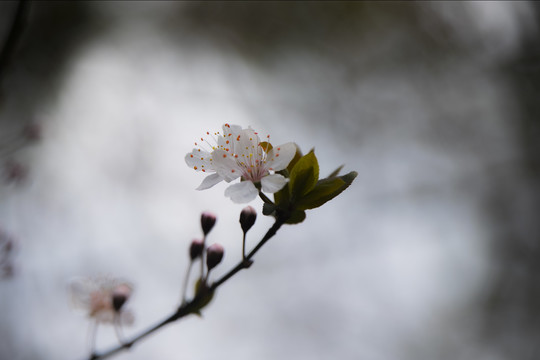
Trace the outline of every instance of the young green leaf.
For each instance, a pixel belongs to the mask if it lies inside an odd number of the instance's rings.
[[[209,304],[212,300],[214,295],[214,291],[210,291],[206,284],[202,283],[200,278],[195,284],[195,293],[196,297],[200,297],[199,301],[193,305],[195,305],[191,312],[201,317],[201,310]]]
[[[297,224],[303,222],[306,217],[305,211],[301,210],[294,210],[290,215],[288,218],[288,221],[287,219],[286,224]]]
[[[274,194],[274,200],[276,205],[282,208],[286,208],[289,206],[290,196],[289,187],[285,185],[282,189]]]
[[[265,203],[264,202],[262,211],[263,215],[270,216],[268,215],[273,215],[276,209],[276,205],[267,203]]]
[[[337,177],[344,166],[345,165],[342,165],[340,166],[330,174],[327,178],[332,178]]]
[[[350,185],[357,176],[357,172],[354,171],[342,176],[331,178],[326,178],[319,181],[313,190],[297,201],[296,207],[297,209],[302,210],[312,209],[320,206],[339,195],[342,192]]]
[[[296,152],[295,155],[287,167],[286,171],[287,170],[289,174],[290,173],[295,165],[298,161],[303,155],[300,149],[297,144],[295,144],[296,148]]]
[[[314,188],[317,182],[319,174],[319,168],[317,159],[313,151],[300,158],[291,170],[290,175],[289,187],[291,199],[299,199],[305,194],[306,194]]]

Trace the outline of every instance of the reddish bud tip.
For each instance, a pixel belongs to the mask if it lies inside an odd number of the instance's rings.
[[[211,231],[214,226],[216,222],[216,217],[213,213],[207,212],[203,212],[201,216],[201,225],[204,235],[206,235]]]
[[[224,248],[219,244],[212,244],[214,245],[209,246],[207,250],[207,255],[206,260],[207,266],[209,270],[213,268],[218,265],[221,261],[224,255]]]
[[[191,244],[189,252],[191,260],[195,260],[197,258],[201,256],[204,248],[204,243],[202,240],[196,239],[191,242]]]
[[[254,208],[250,206],[246,206],[241,212],[239,222],[240,220],[241,227],[244,233],[246,233],[254,224],[256,220],[257,214]]]
[[[124,304],[129,298],[131,294],[132,290],[132,288],[126,284],[122,284],[120,285],[114,289],[112,296],[112,300],[114,309],[116,312],[120,311],[120,310]]]

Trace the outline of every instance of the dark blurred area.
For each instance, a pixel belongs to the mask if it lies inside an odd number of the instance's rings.
[[[518,107],[514,118],[508,119],[514,126],[520,146],[522,157],[510,171],[490,177],[490,185],[485,207],[491,223],[493,247],[493,261],[496,265],[492,283],[485,300],[480,306],[485,317],[486,329],[489,339],[503,350],[508,358],[535,359],[540,357],[540,344],[538,340],[540,333],[540,284],[537,277],[540,272],[540,223],[538,219],[540,212],[540,115],[540,39],[537,33],[524,35],[522,46],[514,57],[501,64],[500,70],[509,80],[509,93],[517,99]],[[536,23],[540,24],[540,4],[533,2],[531,7]]]
[[[286,57],[310,58],[325,66],[338,80],[325,83],[326,78],[313,72],[304,90],[313,96],[306,112],[310,115],[297,122],[304,126],[313,125],[347,139],[347,147],[361,152],[361,144],[389,125],[376,116],[360,118],[354,110],[363,105],[348,96],[366,76],[399,73],[429,77],[434,73],[443,73],[450,78],[453,64],[464,63],[492,74],[504,85],[514,115],[505,122],[518,146],[517,156],[483,172],[474,181],[482,187],[481,198],[489,244],[492,271],[480,297],[471,304],[470,312],[478,322],[478,341],[502,354],[501,359],[535,360],[540,358],[540,283],[537,278],[540,271],[540,55],[540,34],[536,31],[540,20],[540,5],[536,2],[523,2],[531,30],[521,31],[512,46],[500,50],[505,44],[489,40],[475,26],[477,19],[466,3],[396,2],[242,2],[170,2],[144,3],[35,1],[22,3],[15,1],[0,3],[0,29],[5,51],[0,66],[0,145],[3,164],[12,164],[20,145],[19,136],[29,124],[44,125],[40,112],[48,104],[54,103],[61,94],[63,77],[80,49],[105,36],[121,22],[133,17],[159,30],[161,36],[181,45],[183,51],[202,46],[248,61],[257,71],[272,77]],[[472,158],[482,151],[482,138],[474,138],[475,118],[447,119],[441,110],[440,118],[424,123],[421,132],[435,147],[448,151],[467,151]],[[437,84],[441,87],[426,88],[422,79],[410,85],[414,89],[421,88],[435,98],[433,107],[442,102],[441,109],[461,105],[443,97],[452,91],[454,84]],[[438,359],[452,359],[452,351],[440,351]],[[286,95],[275,93],[273,99],[286,101]]]

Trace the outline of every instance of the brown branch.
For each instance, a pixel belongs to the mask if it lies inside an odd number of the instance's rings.
[[[272,226],[251,252],[239,263],[211,285],[199,293],[190,301],[183,304],[171,315],[155,325],[135,336],[130,340],[101,353],[92,353],[89,360],[102,360],[110,357],[120,352],[131,348],[136,343],[147,337],[163,327],[169,324],[179,320],[190,314],[197,314],[200,309],[209,301],[209,297],[213,294],[216,289],[222,285],[240,271],[251,266],[253,257],[265,243],[273,237],[279,229],[288,219],[284,216],[278,216]]]
[[[16,46],[21,36],[25,26],[26,20],[30,7],[31,1],[27,0],[20,0],[18,3],[17,8],[15,12],[14,19],[7,37],[2,48],[0,52],[0,80],[1,80],[5,72],[7,66],[16,48]]]

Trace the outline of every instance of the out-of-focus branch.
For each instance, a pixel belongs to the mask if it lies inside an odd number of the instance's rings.
[[[31,0],[19,0],[12,24],[3,46],[0,52],[0,80],[2,79],[7,67],[10,60],[16,48],[16,46],[21,37],[25,26],[31,3]]]
[[[165,326],[191,314],[197,314],[200,309],[209,301],[208,299],[215,290],[240,271],[251,266],[253,257],[263,245],[275,235],[279,229],[287,220],[287,216],[278,216],[275,222],[251,252],[234,267],[204,290],[198,293],[191,301],[184,303],[172,314],[160,322],[123,343],[111,349],[101,353],[92,353],[88,360],[100,360],[105,359],[130,348],[136,343],[150,335]]]

